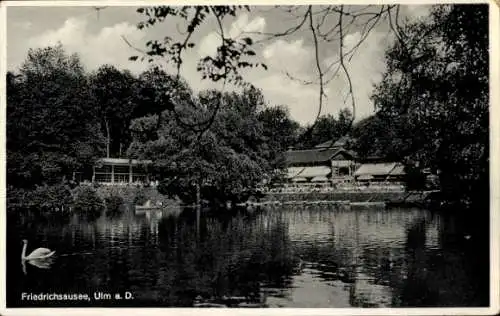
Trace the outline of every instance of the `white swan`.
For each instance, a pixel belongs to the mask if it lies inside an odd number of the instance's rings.
[[[23,246],[21,258],[24,261],[40,261],[51,258],[55,253],[55,251],[51,251],[50,249],[44,248],[38,248],[33,251],[27,256],[26,257],[26,253],[27,245],[28,241],[24,239],[23,242]]]

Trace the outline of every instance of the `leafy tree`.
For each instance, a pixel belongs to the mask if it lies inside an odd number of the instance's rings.
[[[337,129],[336,133],[340,136],[350,134],[350,133],[352,129],[352,123],[354,118],[353,113],[347,108],[343,108],[345,109],[340,110],[337,119]]]
[[[353,128],[352,136],[355,140],[353,148],[361,159],[375,157],[391,161],[400,161],[404,160],[412,142],[412,131],[407,129],[406,122],[407,118],[401,115],[388,117],[383,115],[385,114],[381,112],[360,121]]]
[[[337,120],[333,115],[329,114],[320,117],[312,124],[309,130],[311,132],[303,135],[303,139],[302,146],[305,148],[310,148],[321,143],[328,141],[332,141],[340,136],[337,129]]]
[[[444,195],[451,200],[459,200],[466,204],[475,203],[482,205],[488,201],[489,183],[488,159],[489,153],[489,122],[488,11],[488,5],[447,5],[434,8],[430,17],[427,21],[409,24],[401,29],[401,35],[396,43],[387,53],[387,70],[373,97],[381,118],[387,129],[395,133],[393,144],[407,161],[417,163],[421,167],[430,167],[440,171],[440,181]]]
[[[200,101],[204,104],[215,104],[214,108],[208,110],[214,114],[215,108],[219,109],[214,119],[214,128],[212,129],[215,134],[225,145],[230,147],[237,152],[250,156],[253,160],[263,158],[263,151],[270,149],[266,146],[263,134],[263,129],[262,122],[259,121],[258,112],[264,105],[264,98],[260,90],[251,87],[245,89],[240,93],[226,93],[222,95],[218,92],[213,91],[209,93],[209,97],[204,96]]]
[[[266,143],[268,150],[268,152],[265,156],[272,165],[273,168],[279,168],[284,166],[284,162],[282,152],[286,151],[288,148],[295,145],[298,138],[300,125],[290,117],[288,109],[284,106],[277,106],[273,107],[268,107],[258,113],[258,120],[262,123],[263,131],[263,135],[266,139]]]
[[[242,93],[222,93],[215,91],[201,92],[197,98],[192,98],[193,104],[186,105],[181,109],[179,104],[179,113],[185,113],[176,119],[174,113],[166,110],[162,113],[163,119],[159,130],[156,129],[157,116],[152,115],[134,120],[131,127],[134,141],[129,149],[130,156],[153,159],[155,172],[161,179],[160,191],[180,198],[187,202],[194,202],[197,188],[201,188],[203,197],[210,200],[239,200],[244,192],[258,183],[269,169],[267,161],[264,157],[266,150],[262,124],[258,119],[257,112],[263,100],[259,90],[249,89]],[[178,122],[193,119],[205,121],[213,120],[209,129],[202,132],[187,130]]]
[[[100,119],[103,132],[106,138],[106,156],[115,155],[121,156],[122,152],[122,148],[128,147],[128,130],[133,112],[136,106],[135,101],[135,95],[136,80],[129,71],[121,71],[110,65],[103,65],[98,69],[96,73],[92,74],[90,79],[91,85],[91,89]]]
[[[353,117],[351,111],[346,108],[340,111],[337,117],[331,114],[320,116],[314,123],[307,127],[305,132],[299,137],[299,147],[310,148],[325,142],[332,141],[332,145],[339,138],[350,133],[351,129],[351,125]]]
[[[181,114],[176,111],[176,104],[182,111],[194,105],[192,98],[192,91],[185,81],[181,77],[168,74],[163,70],[158,67],[152,67],[138,76],[138,80],[136,102],[137,106],[132,115],[135,119],[149,115],[156,115],[157,121],[157,128],[160,128],[162,120],[162,113],[166,110],[176,115],[170,118],[177,120],[177,123],[186,128],[196,125],[191,122],[192,118],[185,118],[186,120],[181,119]]]
[[[49,184],[59,182],[84,165],[92,164],[95,158],[100,155],[103,144],[96,113],[90,98],[89,85],[78,56],[66,54],[61,46],[54,46],[30,51],[18,74],[8,74],[7,139],[7,164],[8,184],[17,187],[32,187],[38,184]]]
[[[406,188],[408,191],[415,190],[422,190],[426,189],[427,183],[426,176],[423,172],[422,169],[417,167],[413,165],[407,165],[405,168],[405,176]]]

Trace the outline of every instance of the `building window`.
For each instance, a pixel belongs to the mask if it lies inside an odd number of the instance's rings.
[[[111,173],[100,173],[96,172],[95,175],[95,181],[99,183],[111,183]]]
[[[350,172],[349,167],[340,167],[338,171],[338,174],[341,176],[346,176],[350,175]]]

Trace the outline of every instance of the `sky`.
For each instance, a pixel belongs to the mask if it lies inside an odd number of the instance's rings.
[[[137,7],[125,6],[109,6],[97,12],[92,6],[66,7],[7,7],[7,66],[9,71],[16,71],[25,59],[29,49],[49,46],[61,43],[68,53],[78,53],[87,71],[94,71],[104,64],[111,64],[138,74],[152,66],[146,62],[130,61],[128,57],[139,54],[122,39],[124,38],[136,48],[144,49],[147,41],[151,39],[163,39],[166,35],[181,40],[186,26],[178,20],[172,19],[146,30],[138,30],[137,23],[144,20],[144,16],[136,12]],[[269,39],[261,33],[279,33],[301,21],[281,8],[267,7],[251,7],[250,12],[242,11],[233,18],[224,18],[223,23],[224,32],[234,37],[252,36],[257,43],[255,47],[258,60],[266,64],[268,69],[259,68],[244,72],[244,79],[263,91],[268,106],[286,105],[293,119],[302,124],[313,123],[319,109],[319,86],[315,84],[304,84],[304,80],[317,82],[317,69],[311,32],[305,27],[289,36]],[[374,107],[370,99],[374,85],[380,81],[385,69],[384,51],[392,44],[393,36],[385,22],[380,22],[356,51],[352,58],[345,61],[352,81],[356,105],[356,121],[374,113]],[[181,74],[195,92],[222,86],[203,79],[196,69],[197,61],[202,57],[213,54],[220,40],[216,20],[210,18],[204,26],[196,31],[191,40],[197,44],[185,54]],[[326,96],[321,114],[336,114],[342,109],[351,106],[346,77],[341,72],[326,84]],[[339,57],[339,41],[326,42],[321,41],[318,54],[322,70]],[[402,6],[401,17],[411,20],[423,19],[429,14],[429,5]],[[361,26],[354,25],[347,29],[343,48],[345,52],[357,44],[361,36]],[[324,23],[324,31],[339,21],[335,16]],[[365,6],[350,6],[348,10],[359,10]],[[297,7],[297,14],[305,11],[306,7]],[[378,11],[381,7],[374,6],[366,11]],[[226,85],[223,89],[230,90],[235,88]],[[312,10],[321,10],[318,6]],[[158,60],[163,65],[165,60]]]

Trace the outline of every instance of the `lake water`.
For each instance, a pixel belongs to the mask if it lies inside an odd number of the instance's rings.
[[[203,214],[198,223],[192,210],[185,210],[178,214],[172,210],[137,213],[130,209],[119,216],[91,219],[74,216],[67,218],[48,217],[42,218],[31,215],[8,215],[7,272],[7,306],[174,306],[181,307],[204,306],[323,307],[471,306],[488,305],[487,290],[479,280],[488,266],[482,266],[482,273],[469,253],[471,241],[456,232],[454,219],[420,209],[339,209],[332,206],[287,206],[282,208],[264,209],[224,216]],[[21,261],[22,239],[29,240],[27,253],[38,247],[47,247],[58,252],[51,266],[39,267]],[[50,296],[37,300],[27,300],[28,295],[42,293],[64,295],[81,294],[80,300],[63,300]]]

